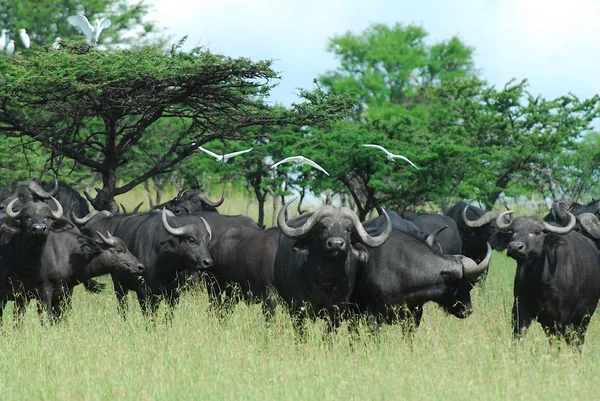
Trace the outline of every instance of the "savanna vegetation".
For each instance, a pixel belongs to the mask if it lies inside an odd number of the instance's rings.
[[[420,25],[373,25],[363,32],[344,32],[330,40],[328,50],[340,60],[337,68],[315,77],[315,87],[302,91],[299,103],[286,107],[264,102],[279,78],[272,61],[217,54],[205,48],[182,51],[183,41],[169,47],[154,34],[161,29],[145,19],[148,7],[118,0],[63,1],[39,6],[35,16],[27,12],[29,2],[9,1],[0,4],[0,20],[9,29],[28,28],[34,45],[9,57],[0,54],[0,189],[30,178],[48,181],[55,176],[89,193],[93,207],[115,211],[119,202],[131,208],[141,200],[150,206],[170,198],[181,188],[202,188],[213,196],[225,188],[230,196],[220,210],[227,214],[248,214],[262,226],[274,225],[273,217],[286,195],[299,194],[298,214],[308,208],[302,201],[313,193],[329,204],[338,199],[364,218],[378,205],[399,209],[440,209],[460,199],[476,199],[489,209],[508,197],[532,196],[586,200],[598,194],[600,135],[592,130],[592,123],[600,114],[600,96],[582,100],[569,93],[551,100],[528,91],[527,80],[520,76],[501,87],[490,86],[474,64],[472,48],[457,37],[434,43]],[[474,314],[464,321],[444,315],[437,307],[428,304],[421,327],[412,335],[405,335],[401,327],[387,326],[374,336],[363,323],[355,333],[344,325],[334,333],[327,333],[322,322],[309,323],[306,338],[300,339],[281,306],[274,321],[266,324],[259,306],[236,305],[227,317],[210,310],[204,291],[185,293],[172,321],[161,319],[151,325],[132,304],[130,318],[121,320],[111,291],[91,295],[78,288],[68,319],[54,326],[39,325],[38,315],[31,310],[21,327],[14,329],[8,309],[0,329],[1,399],[365,399],[595,399],[599,362],[600,326],[594,316],[583,353],[551,344],[535,324],[521,344],[513,344],[510,322],[515,261],[495,253],[485,286],[473,290]],[[115,23],[102,41],[104,48],[89,48],[63,19],[76,12],[111,17]],[[329,178],[305,166],[286,165],[276,170],[268,168],[272,162],[298,153],[313,159],[329,171]],[[196,150],[199,144],[217,153],[253,148],[251,152],[222,164]],[[387,160],[382,153],[359,145],[373,142],[410,158],[419,168]],[[57,35],[64,39],[59,50],[49,46]]]

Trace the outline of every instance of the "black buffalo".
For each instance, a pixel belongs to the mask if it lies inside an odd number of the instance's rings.
[[[42,256],[48,237],[49,232],[60,232],[73,227],[72,223],[62,218],[63,214],[62,206],[55,198],[51,198],[55,205],[56,211],[45,203],[31,200],[31,195],[26,186],[21,186],[17,191],[17,196],[6,205],[6,217],[0,218],[0,317],[6,301],[13,300],[17,301],[17,308],[24,305],[25,301],[38,284]],[[13,208],[18,201],[21,205],[17,212]]]
[[[159,210],[165,208],[177,215],[184,214],[189,214],[199,212],[217,212],[217,208],[224,202],[224,194],[222,195],[220,200],[216,202],[211,201],[201,190],[187,189],[179,192],[175,198],[164,203],[156,206],[152,209]]]
[[[279,214],[277,221],[281,232],[274,264],[274,278],[276,290],[289,307],[291,313],[301,319],[308,313],[313,316],[330,317],[335,325],[344,311],[349,307],[350,297],[354,288],[357,272],[369,259],[369,249],[381,246],[389,237],[393,226],[384,210],[379,211],[386,216],[386,229],[380,236],[372,237],[367,233],[356,215],[351,209],[323,206],[313,213],[303,215],[286,223],[285,214],[290,202],[287,202]]]
[[[63,311],[69,307],[73,289],[77,284],[86,282],[91,278],[107,274],[127,274],[140,275],[144,267],[130,251],[122,240],[109,234],[105,236],[98,232],[99,239],[94,239],[81,235],[76,226],[61,232],[50,232],[42,256],[38,280],[34,294],[38,300],[43,304],[52,322],[58,320],[62,315]]]
[[[85,234],[91,235],[97,231],[104,232],[109,231],[123,240],[129,249],[145,266],[141,281],[137,275],[111,274],[121,313],[125,313],[126,301],[125,297],[129,290],[135,291],[144,313],[154,315],[162,298],[166,297],[171,306],[177,303],[180,293],[180,284],[177,276],[180,271],[204,269],[211,267],[213,263],[208,250],[209,243],[212,235],[210,226],[202,217],[191,215],[167,216],[168,211],[152,212],[140,215],[122,215],[112,216],[107,213],[93,211],[83,218],[72,217],[75,223],[79,225]]]
[[[210,252],[215,265],[207,270],[211,277],[207,280],[209,295],[213,302],[217,302],[231,300],[235,287],[239,287],[241,294],[247,302],[255,302],[262,301],[265,308],[265,313],[270,317],[275,309],[271,292],[274,286],[273,266],[277,249],[280,230],[276,227],[265,230],[245,227],[233,227],[224,232],[210,247]]]
[[[446,229],[442,231],[435,237],[440,246],[443,254],[452,255],[462,254],[462,239],[456,223],[453,219],[445,215],[437,214],[420,214],[408,212],[404,212],[404,218],[411,222],[422,232],[426,235],[428,235],[438,230],[442,227],[446,227]]]
[[[592,201],[585,205],[563,199],[553,202],[550,212],[544,217],[544,221],[564,225],[568,224],[569,218],[568,212],[572,213],[576,217],[577,223],[574,230],[590,238],[600,250],[600,201]]]
[[[545,222],[537,216],[529,217],[518,217],[508,222],[502,219],[513,212],[504,212],[497,219],[496,226],[501,230],[511,233],[511,239],[507,246],[507,254],[518,262],[514,286],[514,303],[512,315],[514,333],[518,337],[522,336],[533,320],[537,320],[549,336],[562,336],[569,343],[579,346],[583,345],[587,328],[600,298],[600,257],[594,242],[573,230],[576,224],[576,217],[568,211],[569,221],[566,227],[558,227]]]
[[[445,213],[456,222],[461,237],[462,245],[462,254],[470,258],[479,263],[485,258],[487,251],[487,244],[489,243],[493,249],[500,251],[505,250],[510,236],[507,234],[498,230],[496,226],[496,220],[498,213],[491,211],[487,212],[480,208],[471,205],[465,202],[460,202]],[[487,270],[485,275],[479,281],[484,281],[487,274]]]
[[[379,323],[408,322],[410,327],[419,325],[425,303],[431,301],[438,303],[449,313],[460,318],[466,318],[472,311],[470,292],[473,284],[481,277],[488,268],[492,250],[488,244],[485,259],[479,264],[464,255],[438,255],[425,241],[394,229],[388,240],[381,247],[370,250],[368,262],[358,273],[356,286],[351,300],[362,312],[367,314],[372,324],[375,319]],[[374,227],[364,224],[370,234]]]

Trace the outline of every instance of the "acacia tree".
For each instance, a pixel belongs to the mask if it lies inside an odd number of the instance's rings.
[[[1,0],[0,5],[0,29],[8,29],[10,37],[17,42],[17,52],[22,50],[18,37],[18,29],[26,28],[31,40],[32,50],[53,43],[56,37],[60,37],[65,40],[81,37],[82,33],[68,23],[67,16],[82,13],[88,17],[92,23],[92,18],[110,17],[112,23],[111,27],[103,32],[101,38],[101,44],[141,44],[148,41],[156,42],[159,38],[153,34],[159,31],[154,23],[146,19],[150,6],[144,1],[132,2],[128,0],[56,0],[50,1],[28,0]],[[130,34],[135,31],[135,35]]]
[[[40,52],[26,57],[5,57],[0,59],[0,131],[10,137],[25,137],[51,150],[53,161],[57,162],[66,157],[100,174],[103,184],[92,201],[94,208],[116,211],[115,196],[125,193],[151,177],[165,172],[195,152],[198,146],[215,139],[242,139],[248,127],[292,124],[297,125],[317,124],[342,115],[353,104],[348,97],[318,91],[301,93],[306,101],[287,109],[267,106],[263,100],[278,77],[271,67],[271,61],[254,62],[248,59],[226,57],[198,47],[187,54],[175,46],[167,54],[156,46],[127,50],[98,51],[81,44],[67,42],[57,51]],[[119,185],[119,170],[126,166],[139,148],[146,151],[146,170]],[[174,129],[160,134],[158,146],[147,146],[147,140],[158,137],[148,134],[159,120],[172,122]]]

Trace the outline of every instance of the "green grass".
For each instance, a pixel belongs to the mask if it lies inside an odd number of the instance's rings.
[[[465,320],[447,316],[435,305],[427,306],[422,324],[412,338],[405,337],[398,326],[383,327],[379,339],[372,337],[363,325],[360,329],[361,336],[353,338],[345,327],[326,337],[322,322],[310,323],[306,341],[299,341],[288,316],[279,308],[274,324],[266,325],[259,306],[238,305],[226,319],[218,319],[209,311],[207,298],[203,291],[185,294],[170,324],[162,316],[154,327],[145,322],[134,300],[130,299],[129,319],[123,322],[117,314],[112,288],[98,295],[85,293],[79,287],[74,296],[74,307],[67,320],[54,327],[40,325],[35,308],[30,304],[22,328],[13,329],[9,306],[0,333],[0,400],[42,399],[59,400],[170,399],[262,400],[271,399],[333,400],[389,400],[408,399],[431,400],[508,400],[557,399],[596,400],[600,359],[600,325],[594,316],[582,355],[566,347],[551,346],[536,323],[519,346],[513,345],[510,323],[514,261],[495,253],[485,289],[476,288],[473,292],[474,314]]]

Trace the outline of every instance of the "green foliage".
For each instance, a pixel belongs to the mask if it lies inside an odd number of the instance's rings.
[[[150,7],[144,0],[134,3],[127,0],[67,0],[49,1],[27,0],[3,0],[0,4],[0,14],[1,28],[8,29],[10,37],[16,40],[17,51],[29,52],[21,46],[18,36],[19,29],[25,28],[30,36],[32,47],[32,51],[53,43],[56,37],[68,40],[82,38],[82,33],[68,23],[67,18],[72,15],[83,13],[93,24],[93,19],[108,16],[112,23],[111,27],[103,32],[101,38],[101,44],[121,44],[138,45],[159,39],[151,36],[159,30],[154,23],[146,20]],[[135,31],[135,35],[130,34]]]
[[[176,46],[166,55],[158,46],[101,52],[68,41],[57,51],[40,52],[25,58],[17,56],[0,58],[0,123],[8,136],[26,136],[52,150],[55,159],[68,158],[101,174],[103,185],[95,204],[96,208],[114,207],[113,197],[126,192],[153,176],[164,173],[195,152],[197,146],[215,139],[240,139],[247,135],[245,128],[254,126],[319,124],[339,117],[353,105],[350,98],[320,91],[303,92],[306,101],[289,109],[268,106],[263,101],[278,77],[271,67],[271,61],[253,61],[243,58],[230,58],[198,47],[189,53],[183,52]],[[127,169],[130,160],[145,161],[145,165],[133,165],[128,174],[133,179],[117,186],[120,170]]]

